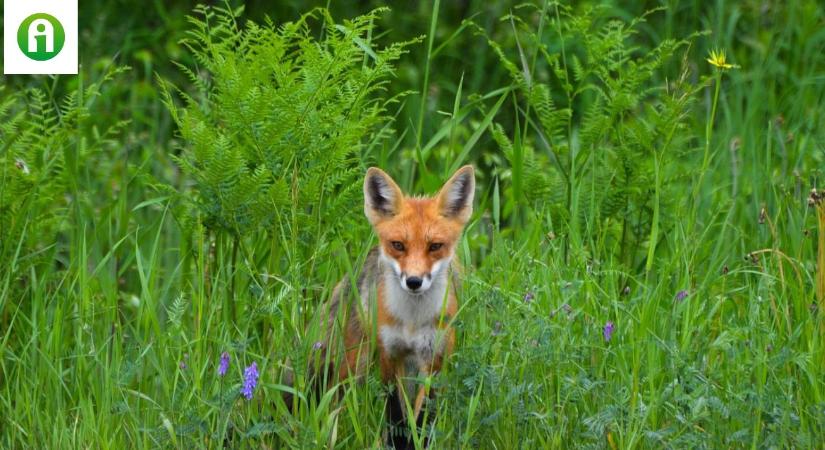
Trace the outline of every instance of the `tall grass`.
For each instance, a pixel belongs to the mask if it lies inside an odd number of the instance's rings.
[[[634,93],[655,93],[616,125],[616,136],[629,137],[633,119],[655,120],[643,110],[673,93],[681,74],[696,90],[670,145],[643,154],[653,176],[648,184],[632,184],[636,201],[624,241],[620,218],[593,207],[601,174],[612,169],[606,139],[594,146],[590,160],[554,160],[538,113],[495,51],[496,44],[520,74],[547,86],[555,106],[571,109],[553,144],[573,149],[581,141],[582,115],[596,100],[588,91],[572,101],[558,83],[565,79],[543,59],[538,42],[570,72],[584,44],[567,40],[564,29],[585,10],[542,1],[530,8],[470,1],[462,13],[450,2],[395,6],[359,45],[427,38],[401,59],[387,96],[412,89],[418,92],[388,111],[398,131],[391,140],[364,150],[354,169],[378,162],[411,192],[434,192],[455,165],[471,162],[479,169],[476,211],[458,252],[466,267],[455,354],[443,373],[431,380],[441,393],[430,407],[432,448],[820,448],[825,437],[825,326],[821,291],[824,222],[821,204],[807,205],[811,187],[822,188],[825,12],[817,1],[784,2],[667,2],[666,9],[649,14],[625,40],[629,57],[641,58],[666,39],[690,39]],[[158,4],[161,27],[132,27],[123,41],[113,41],[105,21],[90,28],[82,55],[87,55],[79,78],[16,78],[6,81],[0,115],[8,125],[0,130],[0,217],[5,219],[0,246],[0,446],[9,448],[162,447],[380,448],[387,392],[376,375],[313,395],[305,368],[319,331],[308,325],[337,280],[360,267],[373,241],[356,199],[345,209],[347,229],[342,235],[324,234],[322,224],[310,221],[315,240],[303,239],[289,218],[318,211],[282,207],[285,225],[247,235],[243,246],[194,219],[189,208],[173,194],[190,190],[194,180],[172,160],[188,143],[160,98],[159,78],[193,89],[167,58],[191,67],[194,58],[176,40],[157,46],[161,28],[183,35],[186,11]],[[628,24],[646,10],[608,6],[596,9],[593,26],[601,30],[613,18]],[[240,396],[245,368],[255,362],[262,377],[251,401]],[[704,58],[715,47],[741,68],[718,75]],[[532,189],[538,176],[563,178],[562,171],[580,176],[546,192]],[[98,5],[101,20],[119,23],[127,19],[112,6]],[[272,16],[279,23],[298,18],[303,9],[284,3],[291,16]],[[227,374],[217,374],[223,352],[231,355]],[[335,20],[369,11],[339,11],[332,5]],[[268,8],[249,1],[249,16]],[[38,180],[23,178],[20,159]],[[134,69],[112,73],[110,68],[125,62]],[[628,76],[627,65],[608,76]],[[146,11],[136,11],[129,21],[140,21]]]

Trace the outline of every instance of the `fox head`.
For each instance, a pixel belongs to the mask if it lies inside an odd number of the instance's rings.
[[[464,226],[471,216],[475,186],[474,169],[468,165],[459,169],[446,183],[435,197],[406,197],[389,175],[374,166],[367,171],[364,183],[365,213],[379,238],[382,257],[391,267],[402,289],[410,293],[417,294],[426,292],[441,273],[448,269]]]

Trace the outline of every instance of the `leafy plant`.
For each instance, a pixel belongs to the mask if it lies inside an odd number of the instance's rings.
[[[606,8],[589,8],[577,15],[572,9],[555,3],[542,6],[524,5],[501,20],[513,27],[513,40],[504,44],[487,39],[518,90],[518,118],[510,131],[495,123],[491,133],[509,164],[508,185],[504,193],[508,201],[503,213],[516,223],[524,219],[523,209],[547,222],[548,229],[566,233],[568,249],[572,240],[593,247],[602,242],[608,251],[604,255],[590,254],[587,258],[618,258],[632,268],[669,232],[678,208],[683,204],[686,176],[676,168],[679,158],[694,150],[693,136],[687,126],[698,87],[690,82],[685,66],[674,80],[666,77],[667,64],[679,50],[687,51],[691,40],[664,40],[647,50],[633,41],[645,16],[629,22],[611,19]],[[549,219],[540,212],[549,211]]]
[[[304,249],[316,244],[321,235],[333,236],[347,229],[347,222],[339,219],[350,214],[360,194],[360,177],[371,148],[381,145],[389,135],[391,122],[386,110],[397,98],[384,99],[379,96],[393,75],[394,65],[410,42],[396,43],[379,49],[370,39],[373,24],[382,9],[339,24],[323,9],[315,9],[296,21],[276,27],[269,19],[263,26],[250,21],[243,26],[239,24],[241,9],[198,7],[196,17],[189,17],[192,27],[184,43],[197,61],[197,67],[181,67],[197,90],[191,93],[176,89],[184,105],[174,103],[172,88],[164,82],[165,99],[185,143],[178,161],[194,183],[191,204],[199,219],[210,231],[238,237],[262,233],[282,243],[290,242]],[[315,21],[320,21],[321,40],[313,37]]]
[[[9,92],[0,86],[0,261],[7,270],[4,274],[9,283],[19,276],[27,276],[29,267],[44,263],[53,263],[52,258],[60,249],[57,244],[59,233],[67,231],[72,222],[81,220],[79,214],[70,214],[71,207],[78,211],[87,206],[87,200],[94,195],[86,191],[82,183],[87,173],[97,173],[90,159],[117,135],[123,124],[116,122],[102,130],[89,126],[90,110],[96,98],[101,95],[101,87],[123,69],[111,69],[105,73],[99,81],[86,87],[81,86],[61,99],[54,94],[35,88]]]
[[[3,88],[4,99],[0,109],[2,128],[0,139],[3,151],[0,155],[1,178],[0,187],[0,260],[15,265],[31,259],[32,253],[42,252],[53,245],[53,241],[66,213],[66,202],[64,197],[67,181],[62,175],[64,168],[64,147],[69,139],[72,121],[77,118],[65,118],[61,122],[44,93],[38,90],[32,90],[25,94],[10,94]]]

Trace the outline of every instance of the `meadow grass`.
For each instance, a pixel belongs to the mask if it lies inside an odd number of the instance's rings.
[[[808,204],[810,188],[821,186],[825,136],[825,10],[815,1],[715,3],[672,1],[637,25],[628,54],[639,58],[667,39],[690,39],[638,89],[657,92],[612,128],[621,138],[658,117],[643,110],[677,91],[681,74],[695,90],[681,122],[634,162],[652,178],[628,183],[629,220],[592,207],[616,177],[601,178],[618,167],[605,150],[613,138],[602,138],[587,159],[567,157],[583,139],[584,113],[596,100],[588,91],[575,98],[555,84],[561,78],[526,39],[531,29],[571,75],[582,42],[563,41],[564,7],[539,1],[529,13],[505,3],[466,2],[473,25],[456,19],[455,6],[437,0],[403,16],[397,4],[362,45],[427,36],[401,60],[388,95],[417,89],[392,109],[394,136],[368,147],[353,168],[381,165],[410,192],[433,193],[458,164],[474,163],[479,173],[475,212],[457,252],[465,266],[455,352],[443,373],[426,381],[441,390],[430,410],[433,426],[425,430],[433,448],[822,448],[825,436],[825,303],[821,289],[825,272],[825,204]],[[1,213],[0,277],[0,448],[218,448],[380,448],[387,390],[373,373],[363,383],[347,382],[312,395],[306,366],[320,331],[307,324],[338,280],[359,268],[374,242],[357,200],[339,220],[345,231],[330,234],[319,210],[288,202],[269,229],[239,237],[202,224],[181,196],[197,196],[191,174],[174,161],[191,147],[162,100],[163,82],[192,93],[188,79],[160,54],[192,67],[193,57],[174,39],[159,47],[162,28],[182,38],[190,11],[156,4],[163,27],[139,27],[113,48],[107,26],[91,26],[84,55],[99,49],[77,78],[9,80],[4,90],[3,127],[0,184]],[[572,110],[554,142],[492,45],[514,60],[518,75],[549,84],[556,105]],[[628,24],[645,11],[608,5],[598,23],[617,18]],[[240,395],[246,368],[255,362],[261,377],[250,401]],[[710,49],[722,49],[739,68],[722,72],[705,61]],[[538,175],[556,174],[552,185],[566,175],[562,191],[536,192]],[[56,110],[42,118],[28,87],[36,87]],[[132,71],[110,74],[116,51],[126,52]],[[29,184],[18,174],[21,157],[39,181]],[[100,4],[98,15],[125,21],[116,7]],[[332,4],[335,20],[366,13],[367,9],[341,14]],[[223,352],[231,357],[224,376],[217,373]],[[631,76],[625,64],[605,76]],[[310,215],[310,226],[296,228],[300,214]],[[287,384],[283,373],[295,370],[294,382]],[[50,151],[30,153],[26,144]]]

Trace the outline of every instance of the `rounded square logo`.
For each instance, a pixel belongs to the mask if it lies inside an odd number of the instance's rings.
[[[77,0],[4,0],[4,74],[78,74],[78,65]]]

